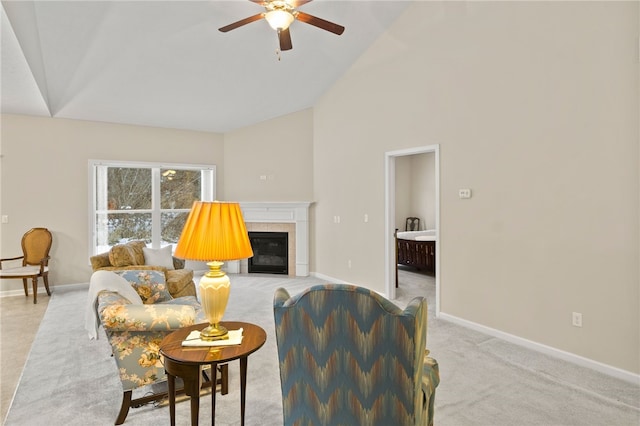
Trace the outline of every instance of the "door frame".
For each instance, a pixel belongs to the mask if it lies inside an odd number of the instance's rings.
[[[440,261],[441,257],[440,242],[440,161],[439,144],[430,145],[394,151],[385,152],[385,292],[388,298],[395,299],[396,294],[395,287],[395,241],[394,237],[396,216],[395,211],[396,193],[395,189],[396,181],[396,159],[400,157],[426,153],[434,153],[435,175],[435,220],[436,240],[435,244],[436,250],[436,269],[435,276],[436,288],[435,315],[438,316],[440,312]]]

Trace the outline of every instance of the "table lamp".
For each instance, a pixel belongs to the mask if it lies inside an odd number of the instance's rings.
[[[228,300],[230,289],[230,280],[222,269],[223,261],[236,260],[252,257],[253,253],[239,203],[221,202],[205,202],[195,201],[192,207],[175,250],[175,256],[182,259],[208,262],[209,271],[201,279],[199,285],[201,302],[208,321],[210,325],[201,331],[201,340],[220,340],[228,338],[228,330],[219,324],[224,314]]]

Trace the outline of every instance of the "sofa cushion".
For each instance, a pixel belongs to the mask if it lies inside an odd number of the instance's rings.
[[[120,244],[112,247],[109,253],[109,259],[112,266],[119,267],[135,265],[135,254],[132,248],[127,244]]]
[[[125,244],[119,244],[112,247],[109,252],[109,259],[111,266],[118,267],[122,267],[136,265],[145,265],[145,259],[143,249],[147,244],[143,241],[132,241]]]
[[[172,297],[168,290],[165,280],[165,276],[162,271],[146,270],[123,270],[114,272],[126,279],[136,290],[144,304],[155,304],[170,301]]]
[[[110,267],[111,265],[109,257],[109,252],[105,252],[97,255],[91,256],[90,259],[91,265],[94,272],[101,269],[106,267]]]
[[[196,296],[191,295],[174,298],[170,301],[164,303],[161,305],[187,305],[192,306],[195,312],[195,319],[194,323],[207,322],[207,319],[199,301],[197,300]]]
[[[135,241],[131,241],[126,245],[129,245],[134,253],[135,265],[145,265],[145,259],[143,250],[146,246],[146,241],[137,240]]]
[[[172,254],[172,246],[168,245],[160,249],[154,249],[146,247],[142,248],[144,256],[144,264],[149,265],[155,265],[164,267],[170,270],[174,269],[174,266]]]
[[[166,271],[166,280],[169,291],[174,298],[185,296],[197,296],[195,285],[193,281],[193,271],[189,269],[177,269],[175,270],[170,270]]]

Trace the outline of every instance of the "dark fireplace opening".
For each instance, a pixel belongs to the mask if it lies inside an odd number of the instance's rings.
[[[249,258],[248,263],[248,273],[255,273],[288,274],[288,233],[284,232],[248,232],[249,237],[253,251],[253,257]]]

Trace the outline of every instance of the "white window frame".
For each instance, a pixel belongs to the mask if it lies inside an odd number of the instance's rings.
[[[152,248],[160,248],[161,234],[160,181],[160,169],[198,170],[203,173],[201,181],[201,201],[214,201],[216,197],[216,166],[209,164],[193,164],[123,161],[97,160],[89,160],[88,168],[89,184],[89,226],[88,239],[89,257],[98,254],[96,248],[96,236],[98,232],[96,220],[96,216],[99,211],[96,201],[97,177],[98,173],[106,167],[147,168],[152,169],[152,205],[151,209],[152,219]],[[174,209],[178,212],[183,211],[187,212],[191,209]]]

